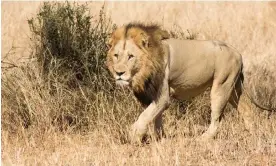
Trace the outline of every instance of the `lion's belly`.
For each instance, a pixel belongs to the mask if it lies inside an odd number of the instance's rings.
[[[170,87],[173,89],[174,93],[171,94],[174,98],[182,100],[187,100],[200,94],[206,90],[206,89],[212,85],[213,79],[213,74],[212,70],[207,70],[211,68],[211,66],[204,67],[202,66],[197,66],[195,67],[191,67],[187,70],[182,70],[182,72],[172,72],[171,74],[171,78],[169,82]]]
[[[205,82],[201,84],[195,84],[197,85],[190,84],[186,84],[175,86],[171,85],[171,96],[179,100],[188,100],[199,95],[205,91],[206,89],[212,85],[212,80]]]

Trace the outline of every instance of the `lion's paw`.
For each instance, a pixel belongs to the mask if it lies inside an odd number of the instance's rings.
[[[131,144],[132,143],[137,144],[135,143],[141,144],[146,133],[147,129],[147,127],[139,124],[136,122],[132,125],[131,130],[129,135],[130,135]]]

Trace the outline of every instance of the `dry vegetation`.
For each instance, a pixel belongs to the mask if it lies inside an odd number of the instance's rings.
[[[276,114],[261,110],[249,105],[254,115],[255,130],[251,133],[245,130],[244,125],[236,110],[227,107],[218,135],[215,140],[208,142],[202,142],[195,139],[206,129],[209,122],[210,113],[208,92],[189,102],[174,102],[166,112],[164,121],[166,137],[157,143],[153,141],[142,146],[137,146],[130,144],[127,135],[128,128],[143,110],[129,91],[115,88],[104,65],[104,59],[106,48],[105,43],[107,35],[112,29],[113,25],[103,11],[110,15],[112,21],[118,25],[135,20],[146,21],[155,21],[163,25],[167,29],[171,30],[176,37],[216,39],[225,41],[238,49],[244,57],[245,69],[245,86],[256,99],[266,106],[276,107],[276,41],[276,3],[246,2],[229,3],[177,2],[108,2],[102,11],[99,3],[92,3],[86,5],[91,13],[86,12],[84,8],[75,6],[70,14],[77,17],[68,17],[67,12],[52,13],[46,8],[40,11],[49,11],[43,14],[33,16],[34,20],[29,18],[30,31],[26,32],[31,38],[30,52],[31,59],[22,63],[12,61],[13,57],[22,56],[21,50],[15,47],[8,54],[8,49],[4,47],[2,51],[2,78],[2,140],[2,165],[9,165],[218,165],[276,165]],[[2,41],[9,43],[11,39],[6,36],[11,31],[17,32],[4,19],[4,37]],[[18,12],[9,8],[16,2],[5,2],[2,6],[3,11]],[[79,23],[74,22],[79,14],[85,14],[79,19]],[[22,27],[29,25],[21,17]],[[25,8],[33,8],[32,4],[22,5]],[[46,23],[48,18],[48,24],[40,24],[39,19]],[[90,18],[93,12],[96,17]],[[65,18],[60,20],[55,18]]]

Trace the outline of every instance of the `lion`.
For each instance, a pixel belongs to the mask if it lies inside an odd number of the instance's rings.
[[[162,113],[169,107],[171,97],[180,100],[186,100],[196,96],[202,93],[209,87],[211,87],[210,98],[211,96],[211,122],[207,130],[201,135],[205,139],[214,138],[217,132],[221,119],[223,111],[228,102],[237,109],[242,90],[241,84],[243,79],[242,71],[243,65],[242,60],[242,56],[232,47],[223,42],[214,40],[183,40],[171,38],[168,32],[160,28],[160,26],[154,24],[146,25],[139,23],[129,23],[113,32],[109,41],[109,50],[107,54],[106,64],[109,70],[114,77],[117,85],[131,87],[136,97],[146,109],[140,115],[137,121],[133,124],[131,134],[131,139],[141,141],[148,129],[149,124],[154,124],[154,135],[158,138],[163,133],[162,124]],[[242,105],[238,107],[247,107]]]

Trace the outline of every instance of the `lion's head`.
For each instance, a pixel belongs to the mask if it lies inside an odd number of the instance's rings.
[[[107,64],[108,68],[114,77],[116,81],[116,83],[123,86],[128,85],[132,88],[136,96],[143,99],[152,100],[157,93],[160,84],[161,84],[164,77],[164,53],[162,44],[161,40],[169,38],[169,33],[161,29],[158,25],[145,25],[138,23],[131,23],[127,25],[117,29],[112,34],[109,43],[110,48],[108,52],[107,59]]]

